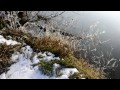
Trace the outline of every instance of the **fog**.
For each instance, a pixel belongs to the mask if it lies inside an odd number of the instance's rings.
[[[109,46],[114,48],[114,54],[115,54],[114,56],[118,59],[120,59],[120,39],[119,41],[120,35],[120,11],[65,11],[62,15],[56,18],[55,17],[55,22],[56,20],[59,24],[59,27],[61,27],[65,29],[67,31],[76,35],[78,35],[82,32],[80,31],[88,31],[90,30],[90,26],[96,23],[98,23],[97,26],[96,30],[100,29],[99,30],[99,31],[104,32],[104,33],[100,35],[101,42],[102,41],[109,40],[111,40],[104,45],[105,46]],[[48,13],[47,11],[47,15],[49,13],[54,13],[50,11]],[[56,12],[60,12],[58,11],[53,11]],[[67,22],[68,26],[66,24]]]
[[[119,78],[120,80],[120,61],[119,63],[120,59],[120,11],[66,11],[62,16],[63,19],[64,17],[63,22],[64,20],[67,21],[72,22],[69,26],[69,28],[65,29],[67,31],[72,33],[76,35],[78,35],[82,32],[80,31],[88,31],[90,30],[90,26],[96,24],[94,23],[98,23],[97,26],[98,27],[94,29],[97,30],[99,29],[102,33],[100,36],[100,40],[103,41],[107,40],[109,41],[103,44],[99,47],[98,45],[97,49],[98,47],[98,52],[94,53],[97,55],[97,53],[102,52],[100,51],[105,52],[110,52],[110,49],[113,48],[112,54],[111,55],[111,59],[113,58],[114,58],[118,61],[115,61],[117,66],[115,66],[116,68],[114,74],[112,71],[108,71],[112,73],[112,78]],[[106,58],[107,59],[101,58],[103,59],[100,59],[100,61],[102,60],[105,61],[103,60],[108,60],[109,62],[110,58],[107,57],[107,54],[104,54]],[[58,19],[57,20],[58,22],[62,22],[63,24],[60,26],[64,25],[64,23]],[[112,66],[111,64],[110,68]],[[104,64],[103,65],[104,67]]]
[[[120,39],[119,41],[120,35],[120,11],[67,11],[62,15],[66,20],[70,20],[72,19],[75,21],[73,22],[75,23],[71,24],[71,28],[68,28],[67,31],[69,31],[73,33],[78,34],[82,31],[80,30],[89,30],[90,25],[91,25],[97,22],[98,20],[99,22],[99,23],[97,27],[100,29],[98,30],[105,31],[105,33],[101,35],[101,40],[105,40],[109,39],[112,41],[108,42],[109,47],[110,46],[113,46],[115,50],[116,49],[117,51],[116,52],[120,53]]]

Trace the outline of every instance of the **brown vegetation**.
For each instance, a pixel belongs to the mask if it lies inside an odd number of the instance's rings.
[[[70,47],[69,46],[69,41],[68,41],[64,39],[59,37],[51,36],[39,37],[41,38],[34,37],[31,35],[18,30],[19,31],[15,30],[6,30],[0,34],[3,34],[4,36],[8,35],[12,36],[14,39],[15,37],[18,38],[18,37],[20,38],[16,40],[19,42],[21,37],[22,39],[26,44],[31,46],[33,49],[33,50],[37,52],[42,51],[49,51],[56,55],[60,56],[61,60],[62,58],[64,59],[56,62],[57,63],[63,65],[67,67],[73,67],[77,68],[80,73],[81,74],[85,77],[91,79],[101,79],[105,78],[104,76],[104,72],[101,71],[94,68],[94,66],[89,64],[89,63],[82,59],[77,59],[73,53],[74,52],[72,48]],[[47,63],[42,63],[43,67],[48,68],[50,69],[46,71],[50,73],[49,70],[51,70],[51,62],[50,65],[46,64]],[[78,77],[79,73],[78,75],[77,73],[77,79]],[[72,76],[71,78],[73,78]]]
[[[10,60],[11,55],[16,51],[20,49],[21,45],[20,47],[20,43],[18,46],[17,44],[13,46],[13,45],[0,44],[0,74],[6,71],[8,66],[10,66],[12,62]]]

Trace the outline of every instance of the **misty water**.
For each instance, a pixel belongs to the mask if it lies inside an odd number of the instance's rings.
[[[101,54],[98,53],[100,53],[104,54],[104,57],[100,58],[99,57],[99,62],[103,64],[98,64],[99,67],[104,67],[108,69],[105,71],[111,72],[110,75],[111,75],[110,78],[120,78],[120,61],[119,63],[120,57],[120,29],[120,12],[114,11],[113,12],[107,11],[73,11],[66,11],[61,17],[57,17],[55,20],[58,22],[60,27],[66,28],[65,30],[68,32],[72,33],[76,35],[78,35],[83,32],[89,32],[90,30],[90,26],[92,25],[96,25],[96,28],[95,26],[94,31],[98,31],[100,32],[99,39],[101,43],[99,43],[101,44],[96,46],[97,50],[94,54],[94,55],[89,52],[89,56],[92,56],[97,55],[95,56],[100,57]],[[69,27],[65,26],[64,27],[65,23],[64,21],[67,21],[67,23],[70,23]],[[104,66],[106,61],[110,63],[112,63],[106,66],[106,67]],[[93,57],[89,57],[89,58],[91,61]]]

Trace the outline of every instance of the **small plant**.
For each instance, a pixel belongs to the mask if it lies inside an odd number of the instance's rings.
[[[43,60],[41,60],[39,66],[40,64],[40,68],[45,75],[52,76],[53,65],[55,63],[51,61],[49,62],[47,62]]]
[[[39,64],[39,66],[43,73],[49,76],[52,76],[53,74],[53,64],[55,64],[56,63],[61,65],[61,67],[64,65],[62,61],[63,60],[52,60],[48,62],[44,60],[41,60]],[[57,75],[58,77],[58,73],[60,72],[56,71],[55,72]]]

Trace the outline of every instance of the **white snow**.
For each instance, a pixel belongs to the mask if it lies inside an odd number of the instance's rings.
[[[13,62],[18,62],[15,60],[17,60],[19,56],[19,52],[14,52],[16,53],[12,54],[11,59]]]
[[[64,69],[60,70],[60,73],[63,75],[58,78],[59,79],[70,79],[68,77],[71,75],[75,74],[73,73],[78,73],[79,71],[75,68],[62,68]]]
[[[4,73],[0,75],[0,79],[6,79],[5,73]]]
[[[23,47],[21,50],[21,51],[24,55],[24,57],[29,59],[31,56],[33,52],[32,48],[29,46],[25,46],[27,47]]]
[[[38,65],[34,66],[32,65],[35,64],[36,64],[40,62],[40,60],[45,60],[47,61],[56,60],[56,59],[57,58],[57,60],[60,60],[60,59],[61,58],[57,57],[55,57],[55,55],[49,52],[45,52],[43,53],[41,52],[37,53],[33,52],[32,48],[29,46],[24,46],[26,47],[22,47],[20,51],[21,52],[14,52],[16,53],[12,54],[11,61],[12,61],[15,63],[10,66],[8,71],[7,72],[0,75],[0,79],[69,79],[68,77],[76,72],[77,72],[79,71],[75,68],[64,68],[60,70],[60,74],[61,72],[62,76],[58,77],[57,76],[55,72],[56,72],[56,69],[60,67],[60,65],[56,63],[54,64],[53,65],[53,73],[54,73],[52,77],[48,76],[43,74]],[[38,57],[39,55],[43,56],[39,58]]]
[[[31,59],[30,61],[30,57],[31,57],[33,52],[32,48],[29,47],[31,46],[28,46],[21,48],[20,54],[19,52],[13,54],[11,58],[12,59],[14,60],[11,60],[17,63],[12,64],[9,69],[9,71],[5,74],[0,75],[1,80],[2,78],[11,79],[47,79],[50,77],[43,74],[42,73],[39,69],[38,66],[33,67],[32,65],[33,64]]]
[[[5,44],[10,45],[21,44],[17,42],[16,41],[10,40],[5,39],[1,34],[0,36],[0,43],[7,43]]]
[[[35,55],[33,58],[33,62],[32,60],[33,64],[35,64],[39,63],[40,60],[38,58],[37,59],[38,55]]]
[[[85,78],[80,78],[83,79],[87,79]]]
[[[60,60],[60,58],[59,57],[55,57],[55,55],[49,52],[45,52],[43,53],[41,52],[37,54],[34,58],[36,58],[40,56],[40,57],[44,57],[38,60],[41,60],[49,61],[54,60]]]
[[[59,64],[55,63],[53,65],[53,75],[56,76],[57,76],[56,73],[56,69],[57,69],[61,66]]]

